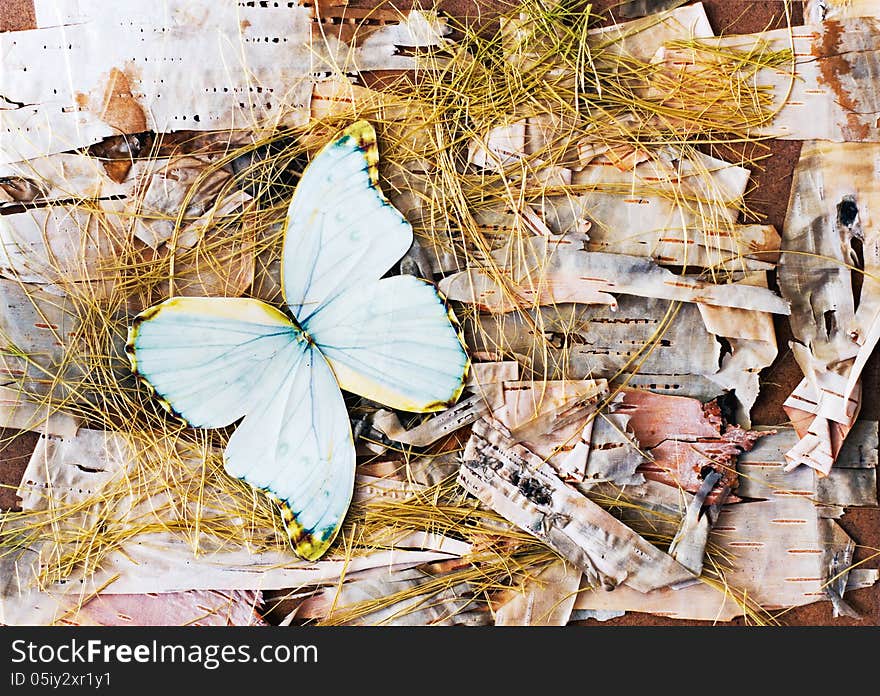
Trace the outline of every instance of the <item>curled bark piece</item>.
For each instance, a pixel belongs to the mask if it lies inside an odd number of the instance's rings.
[[[623,583],[643,592],[692,579],[693,574],[664,553],[647,542],[588,499],[565,485],[546,464],[485,421],[477,423],[464,455],[459,481],[463,487],[516,525],[539,538],[584,572],[590,584],[611,588]]]
[[[880,193],[873,167],[880,155],[880,145],[865,143],[815,143],[805,145],[797,165],[783,238],[783,252],[778,281],[783,294],[792,304],[791,324],[795,342],[791,345],[805,378],[784,405],[805,438],[790,454],[790,467],[805,464],[827,474],[842,441],[857,416],[860,404],[857,386],[862,370],[880,337],[880,236],[873,211],[880,206]]]

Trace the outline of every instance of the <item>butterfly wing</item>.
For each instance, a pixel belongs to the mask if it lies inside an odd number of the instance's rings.
[[[345,292],[320,307],[303,326],[332,367],[342,388],[402,410],[420,412],[436,411],[447,407],[460,396],[468,370],[469,362],[460,337],[441,298],[432,284],[408,275],[392,277]]]
[[[170,299],[141,313],[130,328],[127,349],[133,371],[144,379],[163,401],[164,405],[194,427],[213,428],[230,425],[244,415],[254,401],[256,385],[260,383],[271,360],[295,343],[299,331],[281,312],[257,300],[237,298],[195,298],[182,297]]]
[[[228,473],[264,490],[280,504],[286,529],[296,553],[303,558],[315,560],[322,556],[335,538],[351,501],[355,474],[355,451],[348,415],[341,391],[327,362],[311,344],[303,340],[297,344],[296,349],[276,358],[267,370],[265,386],[259,388],[258,405],[247,415],[231,437],[225,451],[225,465]]]
[[[385,198],[378,186],[376,137],[372,125],[360,120],[342,131],[337,138],[322,149],[304,171],[289,207],[282,259],[282,283],[287,304],[301,326],[323,304],[350,288],[377,281],[406,253],[412,242],[412,229],[403,216]]]
[[[351,500],[355,468],[355,452],[347,413],[340,389],[328,364],[296,326],[277,310],[255,299],[173,298],[140,314],[131,329],[127,348],[134,371],[146,380],[168,407],[196,427],[223,427],[245,416],[230,439],[224,454],[227,472],[266,492],[280,505],[285,525],[297,554],[309,559],[318,559],[332,542]]]

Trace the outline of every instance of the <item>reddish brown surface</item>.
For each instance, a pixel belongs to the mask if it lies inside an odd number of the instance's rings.
[[[747,198],[748,205],[760,218],[781,230],[787,207],[793,169],[800,153],[800,142],[773,141],[769,145],[769,157],[753,170],[751,191]],[[773,425],[785,423],[787,419],[780,406],[802,376],[787,347],[790,336],[787,321],[778,318],[776,326],[781,356],[764,372],[762,392],[753,414],[755,424]],[[784,26],[783,3],[745,0],[704,0],[711,23],[718,33],[748,33]],[[831,604],[826,602],[791,610],[779,617],[783,623],[791,625],[880,625],[880,593],[875,587],[847,594],[847,601],[864,616],[862,621],[832,618]],[[0,454],[0,487],[0,507],[9,507],[14,501],[12,490],[17,486],[36,437],[26,433],[4,448]],[[880,548],[880,511],[850,509],[840,521],[843,527],[860,545],[856,553],[856,561],[869,557]],[[492,0],[442,0],[441,7],[448,13],[478,22],[489,22],[500,8],[509,7],[509,3]],[[29,0],[3,0],[0,4],[0,30],[26,29],[34,25],[33,9]],[[875,355],[865,370],[862,418],[880,418],[880,401],[874,397],[878,392],[878,360]],[[624,617],[611,621],[607,625],[700,625],[708,622],[676,621],[630,612]],[[595,11],[614,5],[614,0],[593,1]],[[802,22],[799,3],[793,3],[793,24]],[[874,557],[864,567],[879,567],[880,559]],[[357,0],[357,6],[372,4]]]

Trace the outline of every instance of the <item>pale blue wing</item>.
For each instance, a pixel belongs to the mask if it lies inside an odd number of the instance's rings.
[[[281,505],[283,519],[293,546],[299,556],[312,560],[319,558],[333,541],[350,504],[355,476],[355,452],[349,420],[342,394],[330,367],[318,351],[306,341],[299,341],[294,349],[275,357],[268,367],[263,379],[255,388],[256,407],[249,412],[232,436],[225,450],[225,463],[228,473],[266,491]]]
[[[181,298],[168,300],[141,313],[130,328],[127,349],[134,371],[149,383],[167,407],[195,427],[215,428],[230,425],[248,412],[256,397],[254,387],[262,381],[272,358],[290,349],[300,332],[281,312],[257,300],[237,298]]]
[[[378,186],[376,166],[378,160],[375,133],[367,122],[359,121],[344,130],[337,138],[322,149],[305,170],[289,206],[282,261],[282,282],[286,302],[301,325],[322,305],[346,290],[378,280],[406,253],[412,242],[412,229],[403,216],[383,196]]]
[[[225,453],[226,471],[265,491],[278,502],[294,549],[304,558],[317,559],[330,545],[344,517],[352,495],[355,465],[355,453],[345,403],[330,367],[298,327],[277,310],[257,300],[230,298],[173,298],[140,314],[132,325],[127,348],[135,372],[145,379],[169,408],[196,427],[223,427],[245,416],[228,443]]]
[[[398,409],[417,412],[441,410],[457,399],[462,390],[469,363],[461,338],[445,305],[433,285],[412,276],[391,277],[355,288],[330,300],[306,321],[303,327],[331,365],[342,388]]]

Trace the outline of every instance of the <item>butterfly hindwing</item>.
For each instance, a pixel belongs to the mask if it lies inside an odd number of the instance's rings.
[[[330,364],[343,388],[391,407],[414,412],[440,411],[456,400],[462,391],[469,364],[461,339],[442,300],[433,285],[412,276],[404,275],[389,278],[351,290],[334,298],[309,318],[304,327]]]
[[[341,391],[327,362],[315,348],[306,341],[300,341],[294,351],[277,356],[266,371],[266,379],[256,387],[256,407],[247,415],[231,437],[224,454],[227,472],[270,494],[281,506],[283,519],[294,549],[301,557],[311,560],[319,558],[333,541],[347,511],[352,495],[355,472],[355,453],[349,419]]]
[[[377,281],[406,253],[412,242],[412,229],[401,213],[386,200],[378,186],[376,166],[378,159],[375,133],[370,123],[359,121],[341,132],[339,136],[322,149],[305,169],[289,207],[282,259],[282,283],[286,301],[297,321],[302,324],[321,306],[346,290]]]

